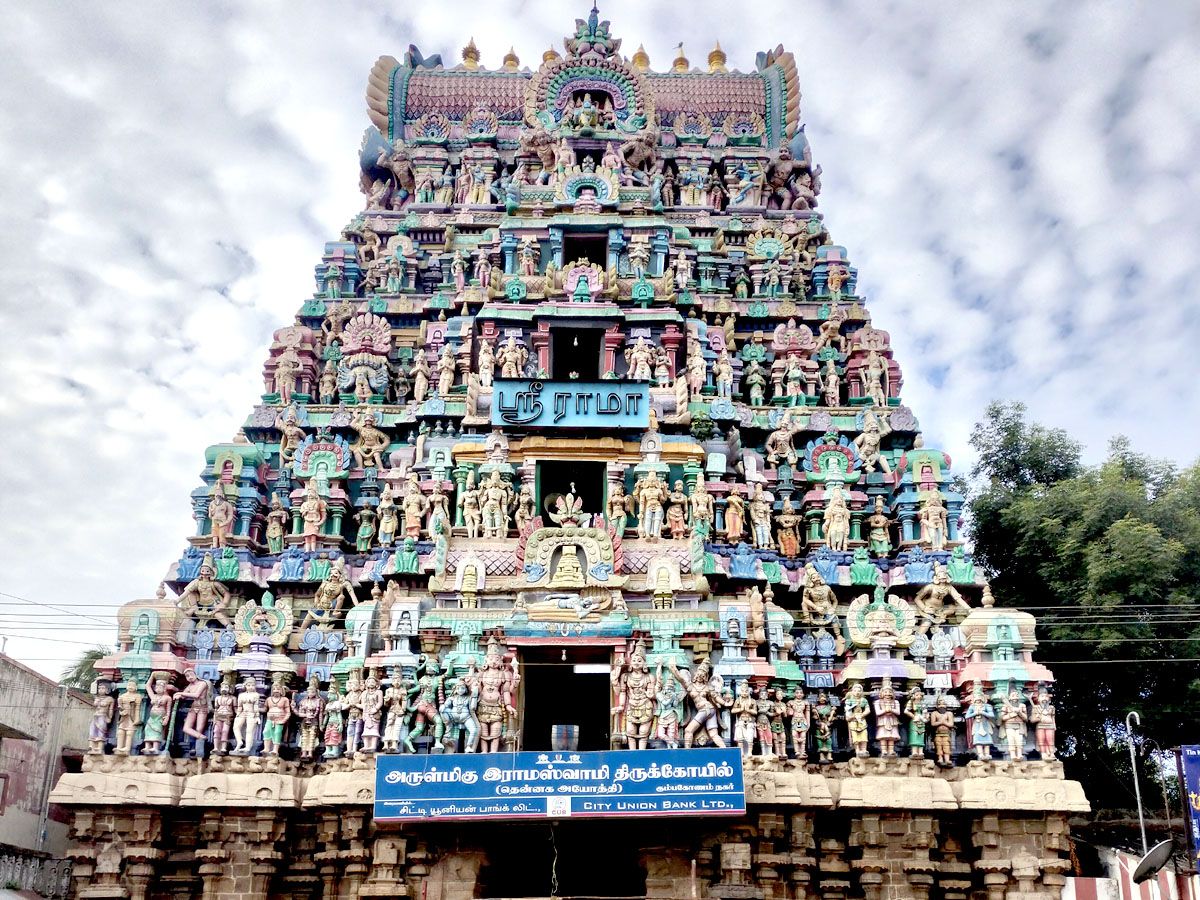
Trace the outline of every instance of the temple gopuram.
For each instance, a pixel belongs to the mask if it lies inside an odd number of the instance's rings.
[[[120,608],[118,651],[98,663],[91,750],[81,773],[63,775],[52,798],[72,811],[75,895],[93,898],[621,898],[1031,900],[1057,898],[1070,868],[1067,817],[1089,807],[1056,760],[1053,673],[1037,662],[1033,616],[996,605],[959,532],[964,499],[952,489],[949,456],[924,442],[917,416],[902,401],[903,368],[865,304],[857,269],[817,212],[821,176],[802,127],[796,60],[780,47],[757,55],[752,72],[732,70],[718,46],[699,68],[682,55],[658,73],[641,47],[628,58],[596,10],[532,70],[509,51],[499,69],[486,69],[472,40],[453,67],[417,51],[377,60],[367,80],[367,128],[358,158],[365,207],[325,249],[294,321],[276,331],[263,366],[263,396],[232,441],[209,447],[191,505],[197,527],[155,595]]]

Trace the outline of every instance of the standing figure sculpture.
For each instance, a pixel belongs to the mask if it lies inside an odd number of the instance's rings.
[[[831,550],[844,552],[848,550],[851,521],[851,516],[844,493],[837,485],[827,489],[830,493],[826,507],[823,513],[823,531],[826,545]]]
[[[174,705],[172,696],[177,689],[170,684],[170,675],[165,672],[154,672],[147,681],[146,691],[148,706],[143,732],[142,755],[155,755],[166,752],[166,738]]]
[[[953,765],[952,756],[952,745],[955,723],[955,718],[953,714],[947,707],[945,697],[939,693],[935,703],[935,708],[929,716],[929,726],[934,730],[934,747],[937,765],[944,767],[949,767]]]
[[[266,701],[266,713],[262,736],[263,740],[262,756],[278,756],[283,740],[286,727],[292,716],[292,705],[281,681],[276,680]]]
[[[117,699],[117,714],[118,720],[114,753],[121,756],[132,755],[135,732],[143,720],[142,709],[144,697],[138,689],[136,678],[130,678],[126,684],[126,688]]]
[[[765,493],[761,483],[756,483],[753,495],[749,505],[749,516],[754,547],[758,549],[774,549],[775,545],[771,533],[771,521],[772,503],[770,499]]]
[[[861,682],[855,682],[844,702],[844,716],[846,720],[850,741],[857,757],[864,758],[869,755],[868,746],[868,719],[870,707],[868,699],[865,695]]]
[[[306,691],[296,699],[294,706],[296,715],[299,720],[299,739],[300,759],[304,761],[313,761],[320,744],[321,717],[324,706],[320,693],[320,684],[318,676],[314,674],[310,678]]]
[[[515,702],[516,694],[520,681],[520,673],[515,655],[510,669],[504,663],[503,651],[494,635],[488,642],[483,669],[479,672],[477,684],[478,699],[476,715],[480,725],[481,751],[486,752],[500,752],[507,724],[511,723],[509,730],[515,733],[518,729]]]
[[[210,523],[211,546],[215,549],[225,547],[229,536],[236,520],[236,511],[234,507],[225,496],[222,484],[219,482],[213,486],[207,512]]]
[[[860,377],[862,389],[862,395],[870,399],[873,405],[880,407],[887,406],[890,387],[888,365],[887,359],[880,356],[878,352],[872,349],[860,370]]]
[[[223,755],[229,752],[232,726],[236,711],[236,698],[234,694],[233,684],[227,680],[223,680],[214,700],[212,739],[212,748],[214,753]]]
[[[976,684],[971,701],[964,715],[970,729],[971,744],[979,761],[990,761],[995,735],[995,711],[991,702],[984,694],[982,686]]]
[[[826,691],[821,690],[818,695],[817,703],[813,708],[813,713],[816,725],[816,748],[818,752],[818,763],[823,764],[832,763],[833,729],[833,724],[837,717],[836,707],[831,703]]]
[[[289,513],[283,506],[278,494],[273,492],[268,513],[265,535],[268,546],[268,552],[274,556],[283,552],[284,542],[290,517]]]
[[[373,670],[367,677],[359,699],[362,712],[363,729],[362,734],[363,741],[362,752],[372,754],[377,752],[381,730],[381,721],[384,702],[384,697],[376,674]]]
[[[478,694],[472,688],[467,679],[463,678],[454,682],[440,710],[445,726],[445,737],[449,744],[451,752],[458,752],[460,734],[463,739],[463,752],[470,753],[476,752],[479,740],[480,728],[476,712],[478,704]]]
[[[875,735],[880,747],[880,755],[886,759],[896,757],[896,745],[900,738],[899,729],[901,707],[893,689],[890,678],[885,677],[878,696],[874,703],[875,720],[876,726]]]
[[[928,498],[921,509],[919,517],[921,537],[921,542],[935,552],[941,552],[945,550],[948,527],[947,512],[940,494],[936,493]]]
[[[180,700],[187,699],[191,702],[182,727],[182,732],[193,739],[193,757],[198,759],[204,756],[206,732],[210,709],[212,686],[207,679],[199,677],[194,669],[186,669],[184,675],[186,685],[176,698]]]
[[[719,708],[721,701],[718,691],[709,680],[711,668],[706,659],[697,664],[695,673],[689,680],[680,672],[672,659],[668,664],[672,675],[691,699],[695,711],[685,728],[683,745],[685,749],[691,748],[698,733],[702,730],[706,731],[710,741],[717,747],[722,748],[727,746],[719,730]]]
[[[884,500],[882,496],[876,496],[873,514],[866,519],[866,523],[868,530],[868,547],[871,553],[879,557],[886,557],[891,551],[890,530],[891,521],[884,511]]]
[[[733,485],[726,500],[726,506],[724,518],[724,536],[727,543],[734,544],[740,542],[744,529],[744,511],[745,505],[738,486]]]
[[[924,707],[924,694],[920,687],[916,685],[909,694],[904,711],[905,717],[909,719],[908,734],[908,744],[911,758],[918,759],[924,758],[927,725],[929,721],[929,716]]]
[[[1000,714],[1000,721],[1004,729],[1007,748],[1007,755],[1009,760],[1021,760],[1025,758],[1024,747],[1027,734],[1027,725],[1029,718],[1024,701],[1016,690],[1011,690],[1008,695],[1002,707]]]
[[[623,719],[623,732],[628,750],[648,749],[655,716],[655,698],[657,691],[656,679],[647,666],[644,644],[639,640],[629,657],[627,666],[619,665],[614,667],[611,675],[616,702],[611,712]]]
[[[309,480],[303,502],[300,507],[300,513],[303,524],[303,547],[306,551],[315,552],[326,520],[328,510],[327,505],[318,492],[315,480]]]
[[[808,736],[812,721],[812,710],[810,702],[805,698],[803,687],[798,685],[792,698],[788,704],[788,713],[791,723],[791,731],[793,751],[797,760],[806,761],[808,756]]]
[[[262,720],[262,700],[253,677],[246,675],[241,692],[237,699],[233,730],[235,745],[232,752],[236,754],[249,755],[258,737],[258,730]]]
[[[417,681],[409,691],[409,710],[413,717],[410,730],[404,741],[404,747],[411,753],[415,753],[414,739],[423,735],[428,727],[432,729],[434,740],[432,748],[436,750],[443,749],[442,739],[444,732],[444,723],[440,713],[440,708],[445,699],[444,688],[444,676],[441,670],[439,661],[436,655],[422,655],[416,670]]]
[[[757,703],[751,693],[749,682],[743,679],[737,685],[735,698],[731,711],[733,722],[733,740],[740,749],[742,757],[746,759],[752,756],[756,732]]]
[[[1043,689],[1037,693],[1030,715],[1030,720],[1035,726],[1035,734],[1037,750],[1042,760],[1055,760],[1056,711],[1048,692]]]
[[[93,701],[93,713],[89,729],[89,752],[95,754],[103,754],[109,728],[112,722],[115,708],[115,701],[111,694],[111,687],[107,681],[102,681],[98,683]]]
[[[718,398],[732,399],[734,371],[727,351],[722,350],[714,363],[713,370],[713,376]]]
[[[437,367],[438,373],[437,393],[439,397],[445,398],[449,396],[454,383],[456,371],[456,363],[452,347],[445,345],[439,358]]]
[[[509,511],[513,503],[512,488],[501,480],[499,471],[493,470],[482,490],[482,515],[483,537],[488,538],[503,538],[507,535],[509,524]]]

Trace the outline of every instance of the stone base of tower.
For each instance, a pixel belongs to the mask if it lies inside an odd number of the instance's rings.
[[[748,812],[743,816],[473,823],[377,824],[372,819],[374,760],[336,760],[316,768],[270,759],[224,757],[205,761],[89,756],[85,772],[63,776],[51,800],[70,807],[75,840],[73,896],[84,898],[275,898],[411,897],[415,900],[468,900],[480,897],[602,896],[736,900],[815,900],[819,898],[1051,900],[1060,896],[1067,870],[1068,815],[1089,809],[1079,784],[1065,780],[1058,762],[988,762],[942,771],[928,761],[865,759],[821,767],[752,758],[745,771]]]

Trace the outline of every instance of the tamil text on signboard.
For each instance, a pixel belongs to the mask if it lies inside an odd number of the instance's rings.
[[[386,755],[377,757],[375,819],[383,821],[686,815],[733,815],[746,812],[741,758],[738,749],[709,749],[582,752],[532,752],[456,755]]]
[[[491,418],[492,425],[500,426],[538,426],[560,428],[622,428],[644,430],[649,427],[649,386],[639,382],[591,382],[524,380],[504,380],[495,381]]]

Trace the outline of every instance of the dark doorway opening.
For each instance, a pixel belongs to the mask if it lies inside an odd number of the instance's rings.
[[[641,862],[641,848],[648,841],[661,840],[661,833],[650,839],[643,828],[627,821],[571,822],[536,824],[509,823],[489,830],[487,860],[480,871],[478,896],[482,898],[565,897],[644,897],[646,892],[646,872]]]
[[[598,329],[564,329],[556,328],[552,330],[551,361],[551,379],[556,380],[571,380],[592,381],[599,380],[600,374],[602,331]]]
[[[548,513],[555,508],[554,502],[559,495],[569,493],[574,485],[574,495],[582,500],[581,512],[585,515],[598,515],[603,512],[606,498],[606,464],[601,461],[565,461],[547,460],[537,462],[537,485],[538,513],[544,517],[548,525],[553,523]]]
[[[581,259],[605,269],[607,268],[608,239],[606,233],[577,233],[566,232],[563,237],[563,268],[568,269]]]
[[[522,650],[523,723],[522,750],[543,751],[552,749],[551,741],[552,727],[556,725],[574,725],[579,727],[579,751],[610,750],[610,724],[611,692],[609,675],[602,669],[611,663],[611,651],[603,647],[559,646]],[[593,669],[593,671],[579,671],[580,667]]]

